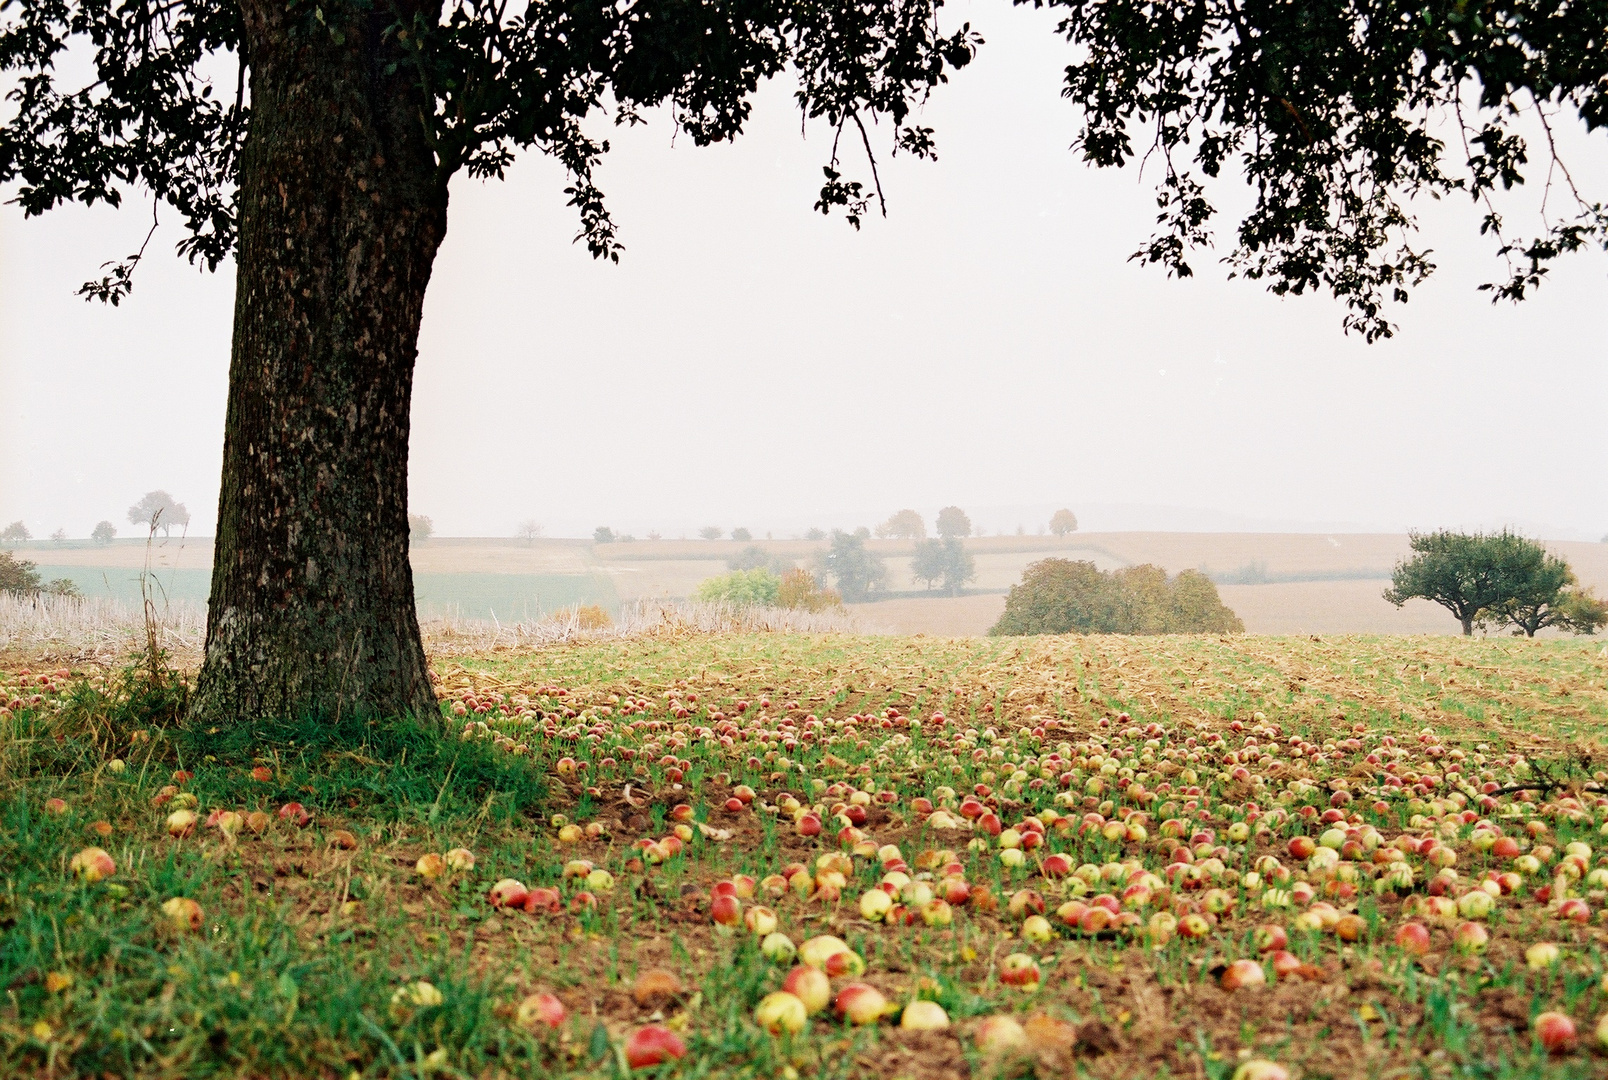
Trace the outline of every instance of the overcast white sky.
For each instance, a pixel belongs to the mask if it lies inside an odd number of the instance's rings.
[[[450,227],[427,301],[413,416],[410,502],[446,535],[508,535],[520,519],[537,518],[552,535],[587,535],[594,525],[678,535],[709,523],[787,534],[811,524],[869,524],[903,506],[963,505],[990,529],[1038,525],[1056,505],[1077,509],[1085,528],[1399,528],[1512,523],[1553,538],[1596,538],[1608,531],[1608,262],[1600,252],[1572,259],[1523,307],[1493,307],[1474,287],[1499,272],[1466,204],[1429,204],[1418,208],[1441,270],[1398,315],[1400,336],[1373,347],[1340,332],[1341,309],[1326,298],[1273,299],[1253,283],[1229,282],[1209,254],[1184,283],[1124,260],[1151,230],[1153,176],[1089,170],[1069,150],[1075,116],[1057,92],[1065,54],[1041,14],[961,4],[989,44],[928,108],[941,160],[882,162],[891,215],[859,232],[810,210],[827,147],[821,131],[802,141],[785,85],[761,94],[750,133],[730,147],[673,146],[667,123],[618,132],[601,178],[627,247],[621,266],[595,264],[578,245],[560,171],[542,157],[525,157],[505,183],[455,182]],[[68,210],[27,222],[9,205],[0,212],[0,519],[82,536],[102,517],[128,531],[124,512],[147,489],[163,487],[190,505],[193,533],[211,533],[217,500],[233,291],[232,274],[202,275],[170,255],[178,229],[159,231],[132,299],[117,310],[77,300],[73,289],[144,236],[145,212]],[[1608,136],[1571,136],[1574,176],[1601,197],[1608,188]]]

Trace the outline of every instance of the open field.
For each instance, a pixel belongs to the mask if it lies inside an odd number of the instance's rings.
[[[1598,753],[1608,722],[1608,658],[1596,642],[1345,637],[937,639],[700,631],[666,623],[639,637],[434,655],[446,730],[400,722],[185,728],[172,720],[177,691],[104,667],[37,671],[13,654],[0,673],[0,1054],[10,1076],[464,1076],[1043,1077],[1599,1077],[1608,1065],[1593,1029],[1608,1007],[1608,859],[1600,854],[1608,803],[1585,773],[1555,772],[1572,748]],[[666,1063],[635,1070],[650,1043]]]
[[[1050,556],[1092,560],[1104,570],[1151,561],[1171,572],[1197,567],[1220,577],[1223,597],[1254,633],[1454,633],[1458,626],[1440,608],[1416,600],[1399,612],[1380,598],[1394,564],[1409,553],[1406,536],[1389,534],[1334,534],[1090,533],[1061,538],[1038,536],[977,538],[967,541],[979,573],[965,598],[924,597],[911,578],[909,541],[870,541],[888,563],[890,588],[905,595],[852,608],[867,632],[973,635],[985,633],[1003,608],[1003,595],[1031,562]],[[686,598],[701,581],[726,571],[726,561],[750,545],[732,541],[668,540],[597,545],[585,540],[543,539],[528,543],[513,540],[437,538],[411,549],[421,615],[510,620],[535,618],[575,604],[595,604],[612,611],[637,600]],[[19,556],[37,562],[45,577],[69,577],[86,595],[138,600],[139,574],[148,557],[144,541],[125,540],[103,547],[86,543],[42,544],[17,549]],[[211,538],[175,538],[152,546],[149,558],[162,592],[176,600],[204,601],[210,584]],[[1569,560],[1583,583],[1608,595],[1608,545],[1558,541],[1548,546]],[[825,543],[798,540],[756,541],[766,551],[806,566]]]

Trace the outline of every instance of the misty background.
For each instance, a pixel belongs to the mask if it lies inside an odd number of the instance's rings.
[[[1440,271],[1396,315],[1398,337],[1372,346],[1340,332],[1341,307],[1325,297],[1271,298],[1254,282],[1229,282],[1212,252],[1193,259],[1197,277],[1182,282],[1125,260],[1152,229],[1154,172],[1092,170],[1071,151],[1076,112],[1058,94],[1065,52],[1042,13],[963,3],[947,11],[973,21],[987,40],[976,64],[936,95],[921,121],[938,129],[939,161],[887,160],[888,130],[874,131],[890,213],[859,231],[811,211],[830,132],[801,129],[785,83],[761,91],[748,135],[728,147],[673,146],[667,122],[608,133],[614,147],[599,175],[627,247],[620,266],[594,263],[579,245],[557,165],[527,154],[502,184],[459,177],[426,308],[413,408],[410,501],[444,535],[508,536],[520,520],[540,520],[549,536],[589,536],[594,526],[676,537],[713,524],[789,536],[810,527],[873,525],[898,508],[961,504],[986,531],[1036,530],[1058,506],[1073,507],[1084,530],[1398,531],[1413,527],[1512,525],[1545,538],[1595,540],[1608,532],[1608,338],[1602,253],[1565,259],[1531,302],[1493,307],[1475,287],[1503,273],[1468,204],[1428,202],[1415,207]],[[38,538],[59,527],[80,538],[104,517],[132,536],[125,510],[148,489],[165,488],[190,507],[192,536],[214,530],[233,299],[232,273],[203,274],[172,256],[176,225],[158,230],[130,301],[114,310],[72,295],[104,262],[135,251],[149,224],[149,205],[121,210],[68,208],[28,222],[12,205],[0,212],[0,523],[21,517]],[[1573,126],[1564,142],[1576,182],[1599,195],[1608,183],[1608,141]],[[1244,190],[1220,185],[1218,235],[1231,233]]]

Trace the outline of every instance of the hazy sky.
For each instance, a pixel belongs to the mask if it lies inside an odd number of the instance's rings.
[[[1324,297],[1273,299],[1253,283],[1228,281],[1210,253],[1184,283],[1125,260],[1151,230],[1154,175],[1090,170],[1069,150],[1075,115],[1057,91],[1066,54],[1039,13],[959,4],[989,44],[925,110],[939,137],[939,162],[881,161],[891,214],[858,232],[810,210],[828,146],[823,130],[802,138],[786,85],[762,92],[749,135],[726,147],[673,146],[667,122],[616,132],[601,178],[627,247],[620,266],[594,263],[577,244],[561,171],[540,156],[524,157],[505,183],[454,182],[449,231],[427,299],[413,415],[410,501],[447,535],[507,535],[520,519],[537,518],[552,535],[581,535],[597,525],[676,536],[708,523],[788,533],[810,524],[868,524],[902,506],[964,505],[988,528],[1036,527],[1056,505],[1078,510],[1085,528],[1398,528],[1512,523],[1557,538],[1596,538],[1608,531],[1608,262],[1600,252],[1568,260],[1530,303],[1494,308],[1474,287],[1500,271],[1466,203],[1417,207],[1441,270],[1397,316],[1399,336],[1373,347],[1340,332],[1341,308]],[[190,505],[193,532],[211,532],[217,499],[233,292],[232,274],[202,275],[171,255],[178,228],[160,230],[131,300],[116,310],[76,299],[75,286],[139,244],[149,210],[69,210],[27,222],[13,206],[0,211],[0,519],[83,536],[102,517],[128,532],[125,511],[146,489],[165,488]],[[1583,137],[1570,137],[1574,177],[1601,197],[1608,188],[1608,136]]]

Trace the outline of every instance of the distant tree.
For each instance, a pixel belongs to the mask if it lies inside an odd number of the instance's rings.
[[[969,536],[972,531],[972,523],[964,511],[954,505],[940,510],[937,519],[936,527],[938,535],[943,538],[955,537],[960,538]]]
[[[965,585],[977,578],[975,561],[970,552],[966,550],[961,538],[946,538],[943,542],[945,561],[943,577],[944,589],[949,596],[959,596],[963,592]]]
[[[528,519],[519,523],[514,532],[515,538],[530,543],[541,536],[544,530],[542,525],[534,519]]]
[[[745,527],[739,527],[733,529],[731,533],[731,539],[735,541],[746,542],[753,539],[751,531]]]
[[[42,593],[50,595],[70,597],[81,595],[76,586],[70,579],[58,578],[42,584],[34,562],[16,559],[11,552],[0,551],[0,593],[22,596],[36,596]]]
[[[1546,581],[1556,576],[1547,566],[1548,553],[1541,544],[1505,530],[1495,534],[1466,534],[1443,530],[1432,533],[1412,533],[1409,540],[1415,556],[1396,565],[1392,586],[1384,592],[1384,598],[1399,608],[1412,598],[1427,599],[1446,608],[1459,620],[1465,636],[1472,634],[1475,626],[1498,610],[1531,595],[1531,590],[1544,590]]]
[[[944,576],[946,561],[943,540],[922,540],[916,544],[912,561],[912,580],[924,582],[929,590]]]
[[[64,527],[60,527],[51,533],[50,538],[53,542],[59,544],[65,542],[68,538],[68,534]]]
[[[727,559],[726,564],[729,571],[742,571],[765,568],[780,577],[795,568],[793,562],[785,557],[770,553],[758,545],[749,545],[737,554]]]
[[[613,530],[607,526],[599,526],[594,531],[593,539],[596,544],[607,544],[615,542],[617,538]]]
[[[114,524],[107,520],[101,520],[94,528],[91,534],[91,539],[101,546],[109,545],[117,535],[117,530]]]
[[[1089,633],[1147,634],[1243,632],[1243,624],[1222,602],[1209,577],[1189,569],[1170,579],[1162,569],[1147,564],[1106,574],[1090,561],[1047,559],[1028,565],[1021,582],[1009,591],[1004,612],[989,633],[998,635]]]
[[[1049,520],[1049,529],[1055,536],[1064,537],[1078,530],[1078,522],[1074,513],[1068,509],[1062,509],[1055,512]]]
[[[36,572],[36,564],[27,560],[18,560],[10,551],[0,551],[0,592],[16,595],[33,595],[39,592],[41,587],[40,575]]]
[[[155,490],[145,494],[140,501],[129,508],[128,519],[131,524],[144,525],[153,530],[161,529],[164,536],[170,535],[171,529],[186,527],[190,521],[190,515],[184,504],[177,502],[167,491]]]
[[[1169,585],[1171,618],[1166,633],[1243,633],[1245,628],[1238,616],[1222,602],[1216,586],[1205,574],[1193,569],[1185,569],[1174,577]]]
[[[843,599],[850,602],[863,602],[884,588],[887,574],[885,564],[880,556],[866,549],[864,536],[834,530],[831,537],[831,547],[818,557],[818,564],[823,573],[832,580]]]
[[[876,528],[875,535],[880,538],[908,539],[920,541],[926,539],[926,527],[921,515],[912,509],[905,509],[897,512]]]
[[[720,602],[740,606],[777,606],[782,579],[768,569],[762,568],[734,571],[725,575],[704,580],[698,587],[696,599],[706,602]]]
[[[408,514],[409,535],[410,543],[415,544],[426,542],[434,536],[433,520],[428,516],[420,514]]]
[[[662,539],[662,534],[657,531],[650,531],[646,534],[646,538],[650,541],[658,541]]]
[[[708,526],[699,530],[699,536],[706,541],[713,541],[721,539],[723,535],[723,531],[720,527],[714,526]]]
[[[842,601],[840,595],[833,590],[823,589],[811,574],[804,569],[794,568],[782,575],[776,602],[779,607],[804,610],[814,612],[841,607]]]
[[[804,534],[804,539],[808,541],[819,541],[825,539],[827,535],[823,530],[818,527],[809,527]]]
[[[25,542],[31,539],[32,535],[23,521],[19,519],[6,526],[0,533],[0,542],[15,543]]]
[[[1515,595],[1481,612],[1477,623],[1483,626],[1512,625],[1517,632],[1533,638],[1539,630],[1551,627],[1591,636],[1608,621],[1608,606],[1589,591],[1579,589],[1576,577],[1566,561],[1548,552],[1530,579],[1523,583]]]

